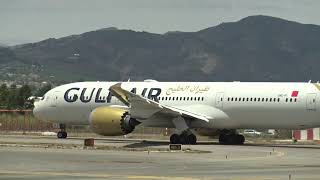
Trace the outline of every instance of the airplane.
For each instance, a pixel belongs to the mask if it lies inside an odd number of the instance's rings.
[[[136,126],[174,128],[175,132],[170,137],[170,144],[197,144],[197,134],[208,136],[219,136],[219,144],[244,144],[246,138],[237,132],[238,129],[304,129],[320,126],[320,84],[308,82],[293,83],[271,82],[160,82],[153,80],[146,80],[141,82],[79,82],[62,85],[49,90],[43,97],[35,99],[33,112],[36,118],[60,124],[60,130],[57,134],[58,138],[67,138],[66,125],[90,125],[92,131],[100,135],[109,136],[125,135],[133,132]]]

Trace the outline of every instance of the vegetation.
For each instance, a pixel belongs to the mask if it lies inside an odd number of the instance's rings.
[[[51,85],[49,84],[42,87],[41,87],[33,92],[31,87],[28,85],[24,85],[18,88],[16,85],[11,85],[9,88],[6,84],[2,84],[0,87],[0,109],[28,109],[32,108],[33,103],[29,101],[27,99],[33,95],[37,96],[42,96],[48,91],[51,89]]]

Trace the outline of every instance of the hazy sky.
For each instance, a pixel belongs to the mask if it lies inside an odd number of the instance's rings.
[[[89,31],[107,27],[117,27],[121,29],[130,29],[140,31],[146,31],[156,33],[164,33],[168,31],[197,31],[201,29],[217,25],[223,22],[236,21],[250,15],[268,15],[278,17],[309,24],[320,24],[320,0],[0,0],[0,44],[10,44],[8,45],[39,41],[51,37],[57,38],[73,34],[78,34]]]

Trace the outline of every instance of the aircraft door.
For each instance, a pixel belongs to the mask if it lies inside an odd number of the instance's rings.
[[[224,92],[219,92],[216,94],[215,107],[216,107],[220,109],[223,109],[223,102],[224,96]]]
[[[311,94],[307,94],[306,105],[307,110],[314,111],[316,110],[316,94],[314,93],[309,93]]]
[[[55,91],[52,95],[51,93],[50,101],[50,105],[51,107],[55,107],[56,109],[58,102],[58,97],[59,91]]]

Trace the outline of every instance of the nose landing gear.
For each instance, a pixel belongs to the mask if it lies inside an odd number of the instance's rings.
[[[64,124],[59,124],[60,131],[57,133],[57,137],[60,139],[66,139],[67,138],[66,125]]]

